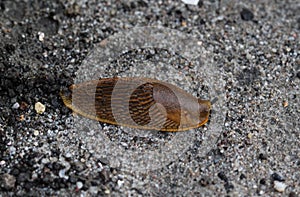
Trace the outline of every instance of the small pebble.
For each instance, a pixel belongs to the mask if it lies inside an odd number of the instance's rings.
[[[253,19],[254,18],[254,14],[248,9],[244,8],[243,9],[240,13],[242,20],[247,21],[249,21]]]
[[[259,192],[259,195],[263,195],[264,193],[263,189],[262,191],[261,189]]]
[[[43,42],[44,40],[45,34],[42,32],[38,32],[38,34],[39,38],[38,36],[39,41]]]
[[[287,187],[285,183],[277,181],[274,181],[274,189],[279,192],[284,192],[285,188]]]
[[[50,161],[49,160],[48,158],[44,158],[40,161],[44,164],[46,164]]]
[[[35,109],[38,114],[42,114],[45,110],[46,109],[45,105],[41,104],[43,103],[37,102],[35,105]]]
[[[72,156],[73,155],[69,152],[67,152],[65,156],[67,158],[71,158]]]
[[[108,195],[109,193],[110,195],[110,190],[109,189],[105,189],[104,193]]]
[[[24,114],[20,115],[19,119],[20,121],[24,121],[25,119],[24,115],[22,115]]]
[[[83,187],[83,183],[79,181],[77,183],[76,181],[76,186],[79,190],[80,189]]]
[[[270,176],[274,179],[273,180],[282,182],[285,181],[285,178],[281,175],[280,174],[275,172],[276,173],[274,173]]]
[[[122,186],[124,182],[123,180],[118,180],[117,183],[119,187],[123,187]]]
[[[288,105],[288,101],[284,101],[283,103],[283,107],[285,107],[285,109]]]
[[[20,105],[20,109],[22,110],[26,110],[28,106],[28,104],[26,102],[22,101]]]
[[[184,4],[197,5],[199,1],[199,0],[182,0],[182,2],[186,3]]]
[[[92,186],[89,188],[89,192],[93,194],[97,194],[98,192],[98,187],[94,186]]]
[[[15,187],[16,178],[14,176],[7,173],[5,175],[4,173],[1,177],[0,175],[0,187],[5,188],[3,189],[9,190]]]
[[[20,106],[18,102],[17,101],[14,105],[13,103],[12,109],[18,109]]]
[[[247,137],[249,138],[247,139],[252,139],[253,135],[252,133],[248,133]]]
[[[248,52],[246,55],[246,57],[249,61],[252,57]]]
[[[16,148],[13,146],[12,145],[9,149],[10,154],[13,155],[16,153]]]
[[[59,172],[59,177],[61,178],[65,178],[65,169],[61,169]]]
[[[277,50],[276,48],[272,48],[271,50],[274,54],[275,52],[276,54]]]
[[[38,136],[39,135],[39,131],[38,130],[34,130],[33,132],[34,136]]]
[[[33,173],[31,178],[34,180],[38,178],[38,174],[37,173]]]

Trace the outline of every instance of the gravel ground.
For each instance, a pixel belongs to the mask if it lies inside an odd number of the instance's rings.
[[[244,3],[237,1],[200,1],[196,6],[186,5],[180,1],[102,1],[68,0],[40,1],[21,0],[17,1],[0,1],[0,92],[0,196],[219,196],[300,196],[300,108],[299,101],[300,61],[299,57],[300,41],[300,1],[251,1]],[[213,100],[213,109],[210,120],[206,126],[186,132],[174,133],[151,132],[100,123],[75,115],[65,107],[59,95],[60,90],[72,84],[93,78],[113,76],[145,76],[173,83],[196,96]]]

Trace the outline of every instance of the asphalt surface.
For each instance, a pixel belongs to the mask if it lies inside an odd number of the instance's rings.
[[[0,163],[0,196],[195,196],[300,196],[300,97],[299,93],[300,71],[300,2],[294,1],[201,1],[196,5],[187,5],[180,1],[86,1],[82,0],[74,1],[60,0],[39,2],[22,0],[18,1],[0,1]],[[186,132],[172,133],[146,131],[96,122],[77,115],[65,107],[59,95],[61,90],[66,90],[71,84],[104,77],[114,76],[155,78],[172,83],[199,98],[209,99],[213,101],[212,113],[209,122],[203,127]]]

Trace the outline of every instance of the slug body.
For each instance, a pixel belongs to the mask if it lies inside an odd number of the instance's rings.
[[[156,130],[171,132],[179,131],[183,131],[199,127],[207,123],[211,107],[210,101],[198,99],[181,89],[171,84],[148,78],[103,78],[103,79],[88,81],[83,83],[72,85],[70,88],[73,94],[60,93],[63,100],[64,104],[75,112],[85,117],[99,121],[112,124],[126,126],[134,128]]]

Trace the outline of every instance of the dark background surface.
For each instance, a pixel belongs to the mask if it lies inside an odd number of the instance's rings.
[[[185,196],[213,195],[222,196],[273,196],[278,195],[280,189],[287,196],[300,196],[300,174],[299,91],[300,69],[299,51],[300,7],[299,1],[248,1],[244,3],[237,1],[202,1],[196,6],[186,5],[180,1],[65,1],[61,0],[49,1],[1,1],[0,6],[0,143],[0,189],[2,196],[51,195],[107,195],[118,196],[122,195]],[[191,143],[189,149],[176,160],[158,170],[143,173],[125,172],[121,168],[112,168],[109,163],[109,159],[95,159],[92,153],[85,148],[80,138],[76,138],[76,131],[72,140],[74,150],[67,154],[59,143],[70,127],[72,114],[63,104],[59,96],[60,89],[73,83],[75,73],[81,62],[95,45],[111,35],[136,26],[149,26],[160,25],[187,33],[195,33],[204,46],[210,46],[217,65],[224,71],[226,85],[224,89],[227,111],[220,139],[216,147],[205,157],[198,157],[197,152],[202,146],[197,143]],[[46,112],[37,115],[34,106],[37,101],[46,106]]]

